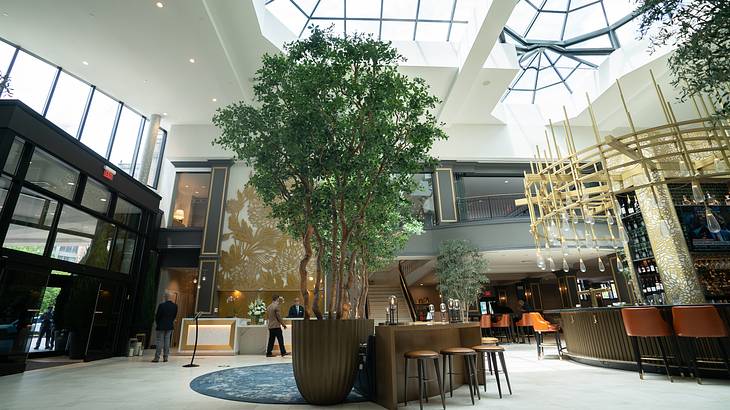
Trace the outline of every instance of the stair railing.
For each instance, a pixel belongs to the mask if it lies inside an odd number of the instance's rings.
[[[407,303],[410,316],[412,321],[416,321],[415,305],[410,292],[407,285],[405,281],[405,277],[401,265],[401,261],[398,262],[399,281],[404,297]]]

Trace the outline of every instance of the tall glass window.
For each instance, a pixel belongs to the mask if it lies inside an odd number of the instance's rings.
[[[93,95],[86,122],[81,137],[81,141],[86,145],[102,156],[106,157],[106,153],[119,106],[119,102],[96,90]]]
[[[114,219],[119,222],[135,229],[138,229],[140,225],[142,214],[142,210],[138,207],[125,200],[122,198],[118,198],[117,201],[114,214]]]
[[[111,195],[110,191],[101,184],[90,178],[87,180],[82,198],[82,205],[103,214],[107,212]]]
[[[58,230],[51,254],[53,258],[61,259],[105,269],[108,263],[112,239],[115,233],[115,226],[69,206],[65,206],[62,210],[58,226]]]
[[[85,83],[66,73],[62,72],[59,77],[54,93],[52,97],[46,117],[48,119],[71,135],[76,137],[89,95],[91,87]]]
[[[51,191],[68,199],[72,199],[78,182],[79,172],[71,167],[42,150],[35,148],[25,180],[46,190]]]
[[[10,188],[11,182],[8,178],[4,176],[0,176],[0,212],[4,207],[8,192]]]
[[[117,235],[112,257],[112,260],[110,270],[125,273],[129,273],[137,240],[137,235],[127,230],[119,228],[117,231]]]
[[[50,65],[20,50],[10,74],[11,78],[12,96],[13,99],[19,99],[39,113],[43,111],[44,106],[49,94],[57,69]]]
[[[166,142],[167,132],[162,129],[161,128],[158,134],[154,150],[149,173],[147,181],[141,181],[140,179],[143,156],[143,152],[147,139],[147,130],[150,122],[146,119],[142,138],[140,145],[140,149],[135,167],[134,177],[149,186],[156,187],[157,177],[159,167],[159,163],[163,154],[163,150]]]
[[[4,166],[4,171],[10,174],[15,175],[18,165],[24,144],[23,140],[17,137],[16,137],[13,142],[10,149],[7,160]]]
[[[0,40],[0,74],[5,75],[16,49],[12,46]]]
[[[170,223],[170,227],[187,228],[204,228],[209,196],[210,172],[200,172],[196,173],[186,172],[177,173],[172,202],[173,206],[171,214]]]
[[[6,237],[2,247],[39,255],[43,254],[50,230],[58,205],[56,201],[27,188],[23,188],[16,205]]]
[[[125,106],[122,111],[117,129],[115,135],[113,146],[109,160],[125,172],[131,175],[132,169],[132,163],[137,140],[142,122],[142,117]]]

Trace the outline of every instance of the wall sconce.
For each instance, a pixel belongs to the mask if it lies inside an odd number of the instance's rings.
[[[185,217],[185,214],[183,209],[176,209],[173,214],[173,219],[177,222],[182,223]]]
[[[441,320],[442,322],[446,322],[447,314],[447,307],[445,303],[441,303],[440,306]]]

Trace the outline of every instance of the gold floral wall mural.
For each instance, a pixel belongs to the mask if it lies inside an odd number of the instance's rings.
[[[226,201],[227,228],[222,238],[223,244],[217,281],[220,291],[269,291],[273,290],[298,291],[299,287],[298,265],[303,253],[301,244],[277,229],[275,220],[270,217],[270,211],[261,201],[252,187],[247,184],[243,190],[237,190],[235,197]]]

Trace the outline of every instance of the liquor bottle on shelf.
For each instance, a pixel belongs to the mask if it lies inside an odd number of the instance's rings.
[[[683,195],[682,204],[685,205],[692,205],[692,202],[685,196],[687,195]],[[726,196],[726,198],[729,197],[730,197],[730,196]]]
[[[725,204],[726,206],[730,206],[730,194],[726,195],[725,196]]]
[[[631,197],[627,195],[626,200],[628,203],[626,207],[626,213],[630,215],[634,213],[634,204],[635,203],[631,202]]]

